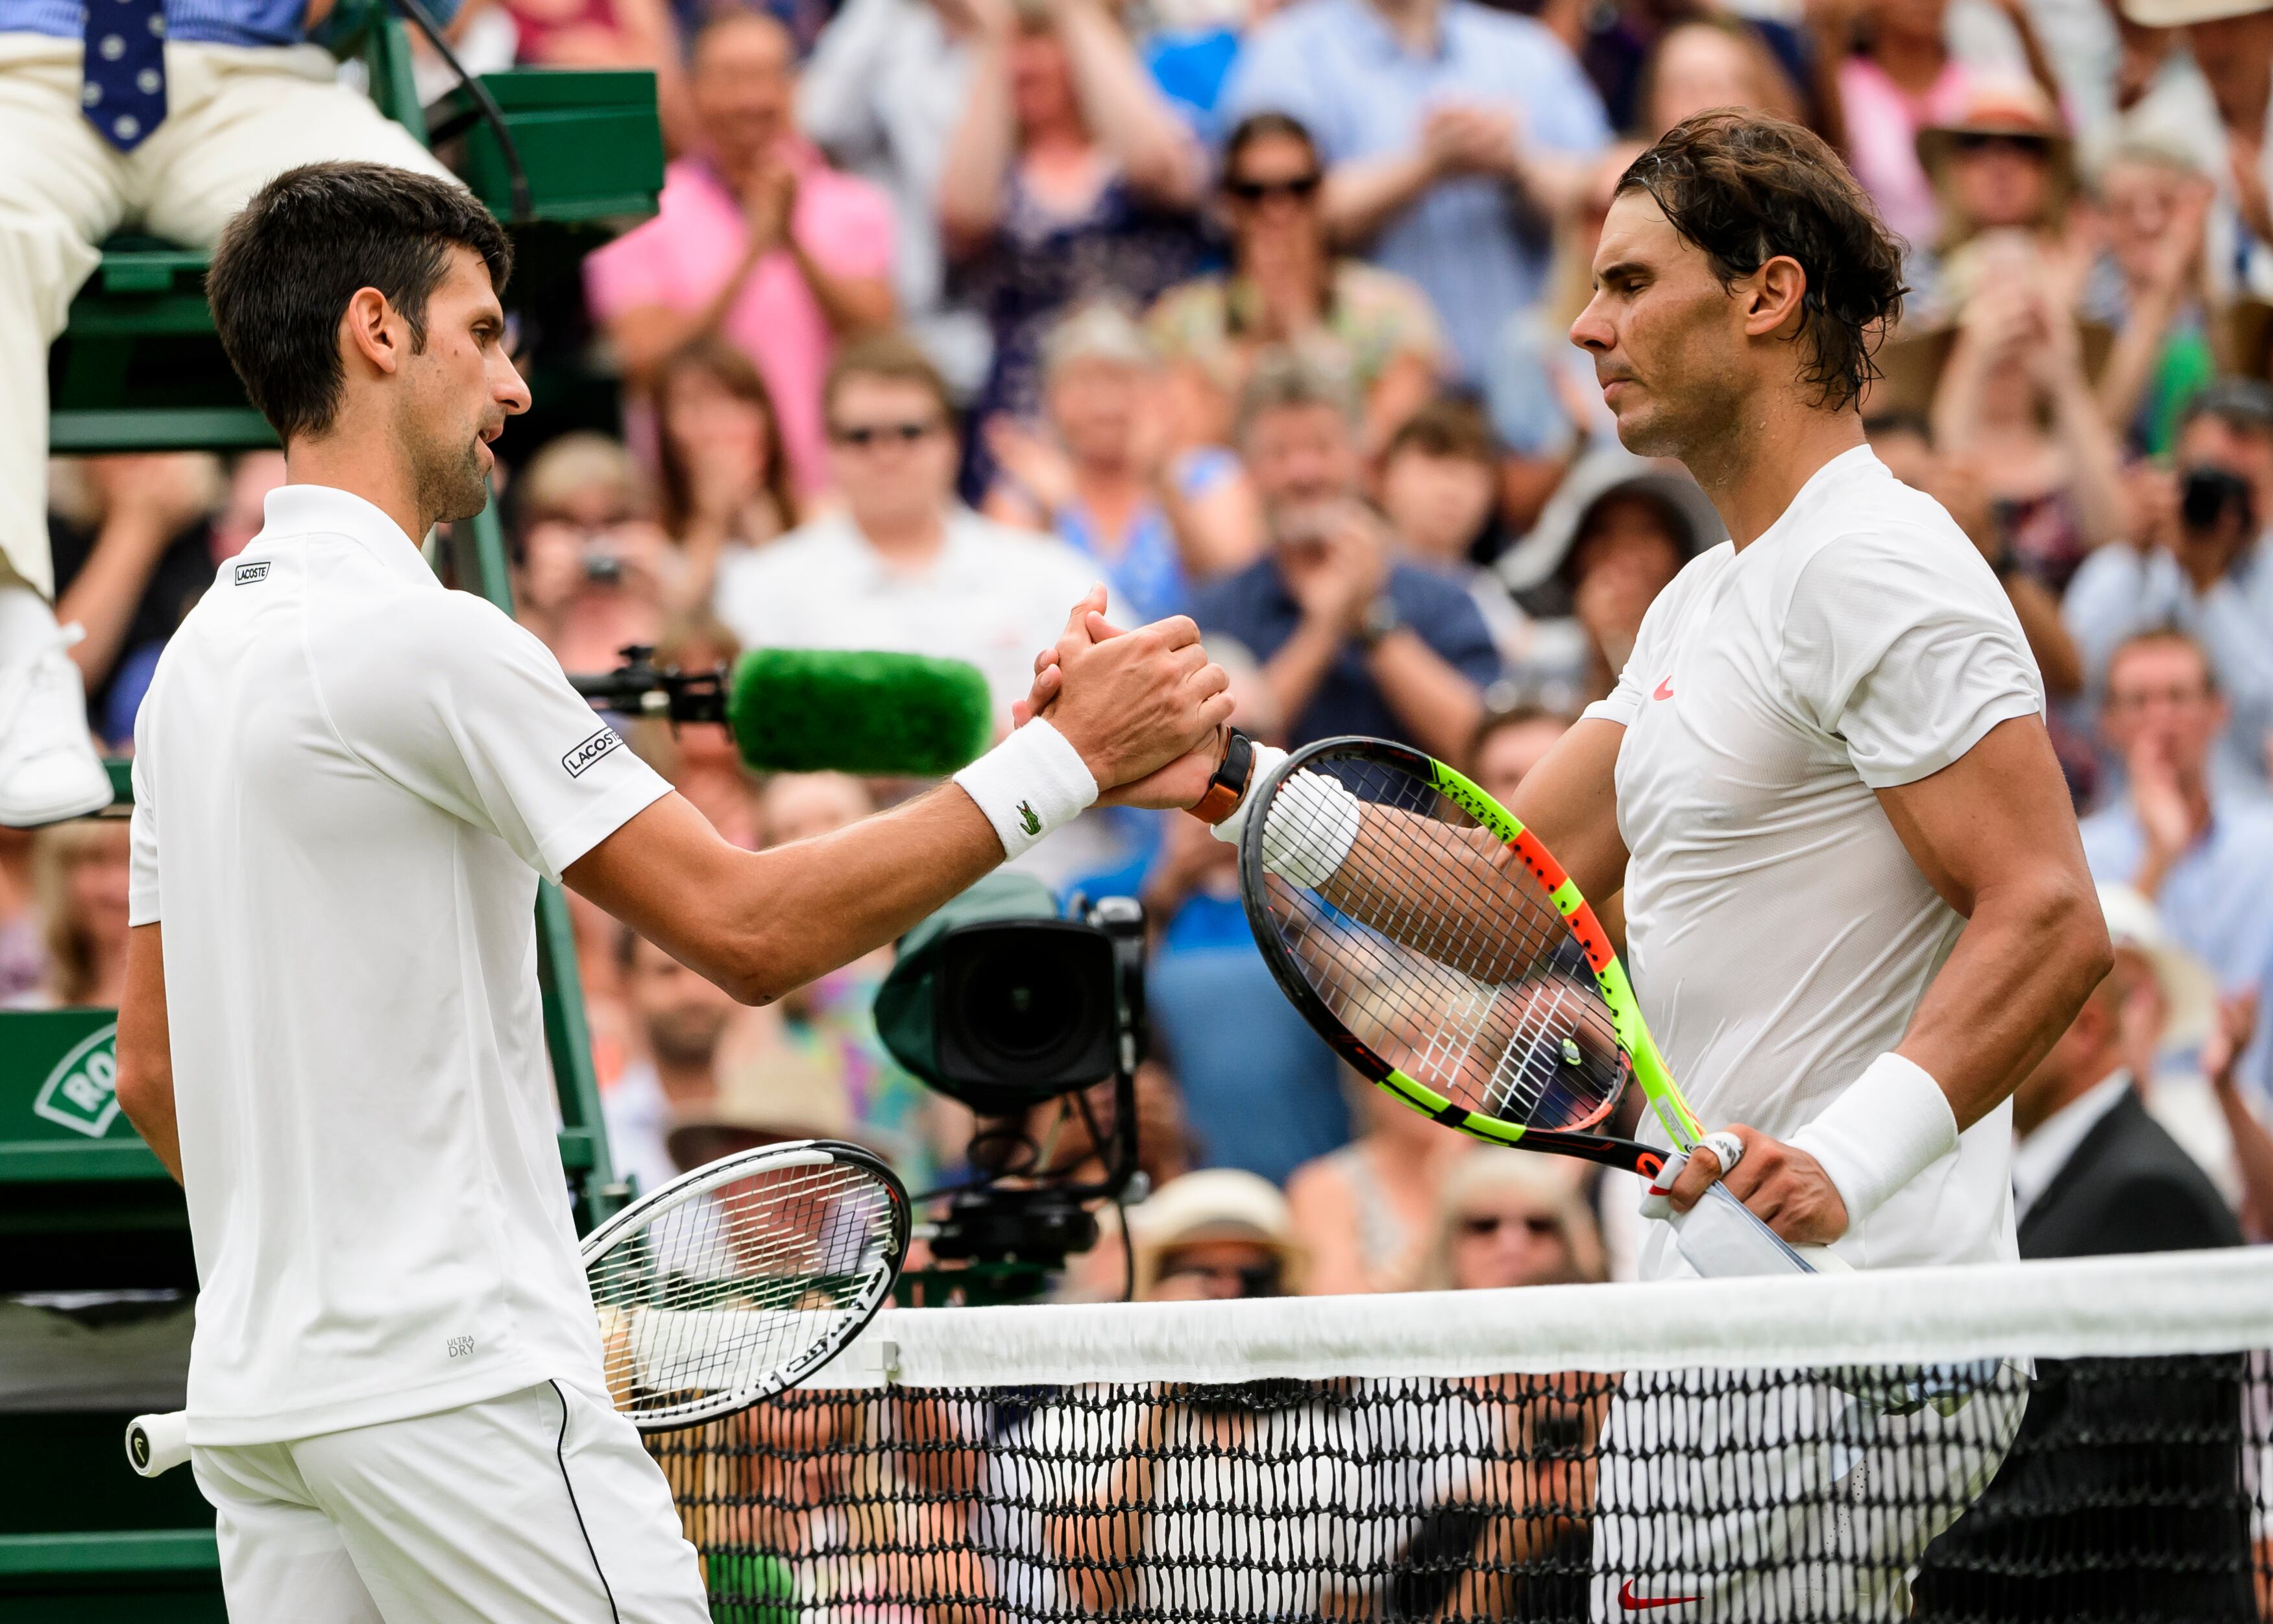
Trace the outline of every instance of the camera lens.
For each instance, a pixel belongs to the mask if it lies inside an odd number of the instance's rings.
[[[1009,1061],[1041,1059],[1064,1045],[1084,1015],[1083,990],[1062,960],[1043,960],[1028,952],[996,948],[980,953],[971,963],[966,1017],[971,1037]]]

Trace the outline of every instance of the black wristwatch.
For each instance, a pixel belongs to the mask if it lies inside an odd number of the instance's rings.
[[[1236,728],[1229,729],[1225,756],[1200,799],[1188,809],[1192,815],[1211,825],[1221,822],[1238,808],[1247,790],[1255,764],[1253,739]]]
[[[1365,647],[1371,650],[1406,625],[1405,619],[1392,595],[1385,591],[1374,598],[1366,609],[1361,621],[1360,638]]]

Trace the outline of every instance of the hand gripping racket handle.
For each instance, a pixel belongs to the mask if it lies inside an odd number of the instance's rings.
[[[1665,1196],[1687,1164],[1686,1153],[1675,1152],[1651,1182],[1642,1204],[1643,1216],[1669,1222],[1676,1230],[1676,1243],[1684,1260],[1703,1278],[1719,1278],[1846,1271],[1846,1265],[1823,1246],[1796,1247],[1778,1236],[1716,1179],[1687,1214],[1674,1212]]]
[[[185,1411],[140,1415],[129,1423],[124,1438],[130,1466],[140,1476],[154,1478],[191,1459]]]

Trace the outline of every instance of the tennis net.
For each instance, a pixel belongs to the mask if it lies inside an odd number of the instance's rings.
[[[1774,1280],[1201,1304],[889,1311],[811,1383],[732,1419],[652,1440],[707,1564],[716,1619],[746,1624],[844,1620],[1702,1620],[1782,1624],[1864,1619],[2263,1620],[2273,1612],[2273,1250]]]

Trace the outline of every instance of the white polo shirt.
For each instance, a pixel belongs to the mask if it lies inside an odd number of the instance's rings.
[[[1857,447],[1819,469],[1773,526],[1740,553],[1728,542],[1692,560],[1649,609],[1617,692],[1586,713],[1625,726],[1615,771],[1618,825],[1630,854],[1625,888],[1629,968],[1641,1009],[1683,1093],[1710,1127],[1741,1122],[1788,1139],[1900,1039],[1964,924],[1917,870],[1874,793],[1924,778],[1959,760],[1999,722],[2043,711],[2042,681],[2005,592],[1977,550],[1935,501],[1896,481],[1867,447]],[[2010,1108],[2001,1105],[1962,1135],[1960,1149],[1927,1169],[1835,1246],[1858,1268],[2015,1258],[2009,1175]],[[1643,1278],[1684,1271],[1668,1226],[1653,1224],[1639,1261]],[[1641,1136],[1666,1142],[1653,1117]]]
[[[433,1412],[559,1377],[604,1398],[597,1339],[565,1193],[536,976],[536,889],[669,790],[577,697],[543,644],[482,598],[441,587],[407,536],[375,505],[335,489],[301,484],[269,495],[265,528],[219,575],[166,647],[136,724],[131,923],[162,923],[175,1099],[199,1285],[188,1396],[192,1441],[207,1445],[260,1443]]]
[[[1106,573],[1104,566],[1054,536],[1005,527],[958,505],[945,516],[943,549],[927,566],[915,571],[896,567],[872,546],[847,514],[826,515],[763,547],[734,552],[721,561],[714,602],[718,617],[746,647],[887,650],[967,661],[986,675],[998,715],[1006,727],[1011,705],[1031,687],[1034,655],[1061,635],[1069,610]],[[1136,625],[1116,596],[1107,616],[1121,626]]]

